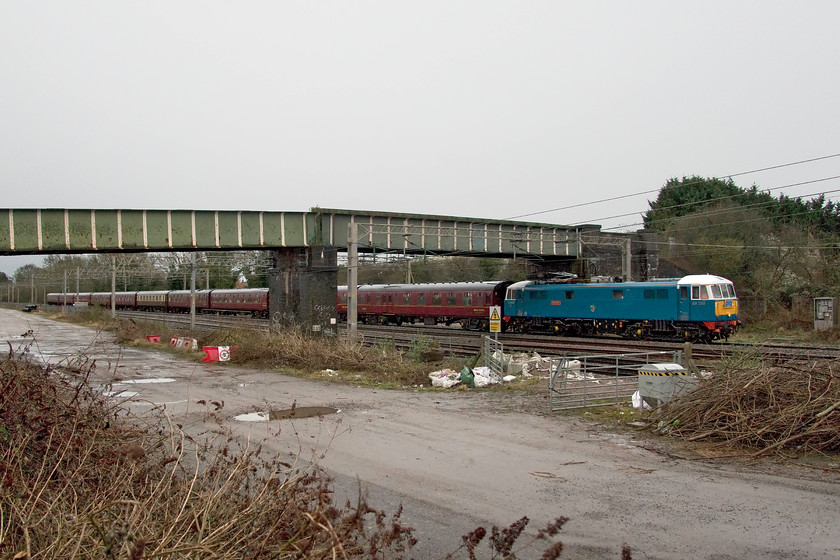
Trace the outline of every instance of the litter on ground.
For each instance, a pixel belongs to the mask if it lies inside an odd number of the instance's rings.
[[[489,368],[482,366],[471,369],[464,367],[459,373],[447,368],[430,373],[429,378],[433,387],[442,388],[450,388],[462,384],[468,387],[474,387],[481,388],[512,381],[518,378],[514,375],[508,375],[503,378]]]

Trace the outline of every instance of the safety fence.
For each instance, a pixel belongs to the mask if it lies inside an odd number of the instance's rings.
[[[485,335],[484,356],[485,366],[495,373],[500,377],[504,377],[504,348],[502,343],[495,339]]]
[[[682,351],[661,351],[657,352],[571,356],[564,356],[551,359],[549,388],[551,411],[557,411],[606,406],[629,402],[633,394],[639,388],[638,375],[639,368],[651,363],[680,363],[682,359]]]

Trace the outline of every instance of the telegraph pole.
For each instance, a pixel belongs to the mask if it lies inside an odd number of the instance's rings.
[[[347,301],[348,341],[355,344],[358,330],[357,319],[357,298],[358,268],[358,247],[357,243],[358,231],[358,226],[355,222],[348,225],[348,257],[347,272],[348,278]]]
[[[116,282],[116,260],[115,255],[112,254],[111,259],[111,316],[112,318],[116,316],[115,294]]]
[[[623,275],[625,281],[630,282],[632,278],[631,257],[631,239],[629,236],[625,239],[626,243],[624,250],[623,257]]]
[[[191,282],[190,305],[190,327],[191,331],[195,331],[195,322],[196,300],[195,288],[196,280],[196,259],[195,252],[191,252]]]

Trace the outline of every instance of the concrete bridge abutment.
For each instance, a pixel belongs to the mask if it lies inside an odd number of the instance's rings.
[[[337,254],[336,247],[302,247],[273,249],[274,266],[269,273],[269,311],[273,326],[299,326],[306,332],[317,334],[336,334]]]

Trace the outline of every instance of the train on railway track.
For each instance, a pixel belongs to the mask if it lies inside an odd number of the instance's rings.
[[[490,309],[495,306],[501,309],[501,326],[504,331],[528,333],[553,333],[570,336],[617,335],[627,338],[708,341],[727,338],[736,332],[740,324],[738,317],[738,302],[733,283],[722,277],[706,274],[642,282],[613,282],[606,279],[581,280],[576,278],[562,278],[544,281],[366,285],[358,287],[357,313],[359,322],[400,324],[413,322],[458,324],[467,329],[488,330]],[[340,321],[347,318],[347,288],[339,286],[337,307]]]
[[[269,292],[267,288],[247,288],[245,289],[195,290],[195,308],[198,313],[239,314],[262,318],[269,318]],[[126,291],[113,293],[113,307],[120,310],[128,310],[175,313],[189,313],[191,309],[191,290],[159,290],[157,291]],[[112,307],[112,292],[88,292],[86,293],[48,293],[46,299],[48,304],[57,305],[86,305],[108,307]]]
[[[362,285],[357,288],[357,316],[360,323],[398,325],[409,323],[460,325],[466,329],[488,331],[491,308],[501,309],[501,326],[503,331],[529,333],[551,333],[574,336],[615,335],[635,339],[662,339],[706,342],[729,337],[739,329],[738,302],[733,283],[722,277],[706,274],[642,282],[617,282],[594,279],[563,278],[544,281],[507,281]],[[200,313],[240,314],[268,318],[270,305],[268,288],[195,291],[195,308]],[[115,309],[185,313],[190,311],[190,290],[118,292],[113,295]],[[47,293],[47,304],[84,304],[110,307],[112,294],[107,292],[73,294]],[[339,321],[347,320],[347,286],[337,288],[336,309]]]

